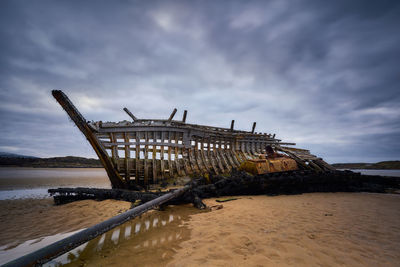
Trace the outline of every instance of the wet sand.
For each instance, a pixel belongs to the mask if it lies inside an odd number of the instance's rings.
[[[238,200],[222,203],[223,208],[209,212],[200,212],[189,205],[170,207],[165,211],[151,211],[135,219],[84,245],[78,253],[67,255],[72,261],[69,266],[130,266],[134,263],[141,266],[316,266],[398,266],[400,259],[400,195],[357,193],[315,193],[290,196],[240,196]],[[90,200],[82,201],[54,207],[50,199],[32,201],[22,200],[0,201],[0,226],[3,230],[0,235],[1,244],[29,240],[42,236],[77,230],[94,224],[122,212],[130,207],[130,203],[110,200],[98,202]],[[221,205],[213,199],[203,200],[208,206]]]
[[[67,204],[60,206],[55,206],[52,199],[34,199],[0,200],[0,230],[0,246],[8,245],[10,247],[14,247],[26,241],[45,236],[54,235],[58,233],[63,233],[70,232],[94,225],[114,216],[129,209],[131,205],[130,202],[107,200],[99,202],[91,200],[86,200]]]
[[[163,266],[172,260],[177,250],[180,250],[180,244],[190,238],[190,229],[186,226],[190,215],[202,212],[191,205],[187,205],[171,206],[162,211],[156,210],[150,211],[110,231],[104,235],[96,238],[86,244],[81,250],[75,258],[67,255],[63,258],[73,258],[72,262],[64,266],[118,266],[122,267],[141,266]],[[54,260],[55,264],[61,261],[58,259]]]

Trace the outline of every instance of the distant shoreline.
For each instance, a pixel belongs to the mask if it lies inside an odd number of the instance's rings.
[[[13,157],[0,157],[0,167],[20,167],[43,168],[102,168],[100,160],[96,159],[91,159],[80,157],[66,156],[68,157],[41,158],[35,158]]]
[[[80,157],[70,156],[62,157],[44,158],[22,157],[6,157],[2,156],[4,157],[0,157],[0,167],[21,167],[44,168],[103,168],[101,161],[97,159]],[[376,163],[336,163],[331,165],[337,169],[360,169],[383,170],[400,170],[400,161],[384,161]]]
[[[382,170],[400,170],[400,161],[381,161],[383,162],[373,163],[336,163],[331,165],[337,169],[361,169]]]
[[[76,169],[83,168],[105,168],[102,166],[89,166],[91,165],[85,166],[65,165],[54,166],[38,165],[30,166],[32,165],[22,165],[24,166],[18,165],[0,165],[0,169],[3,168],[55,168],[53,169],[62,168],[78,168]],[[353,168],[347,167],[342,167],[340,164],[340,167],[334,166],[336,170],[341,170],[345,169],[350,170],[400,170],[400,168],[391,168],[393,169],[387,168],[375,168],[355,167],[351,167]]]

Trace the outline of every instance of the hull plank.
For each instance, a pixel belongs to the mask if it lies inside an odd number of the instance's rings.
[[[130,181],[130,161],[129,163],[130,156],[130,152],[129,145],[125,145],[124,147],[125,153],[125,180],[129,185]],[[129,142],[129,134],[125,132],[124,137],[125,142]]]

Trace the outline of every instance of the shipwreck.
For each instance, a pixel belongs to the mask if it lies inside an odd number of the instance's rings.
[[[296,161],[300,169],[309,169],[323,172],[334,168],[320,158],[312,154],[307,150],[293,147],[294,143],[283,142],[275,137],[275,134],[255,132],[256,122],[253,123],[251,131],[246,131],[234,129],[234,120],[232,120],[230,128],[217,127],[186,123],[187,112],[185,109],[182,120],[173,120],[177,111],[175,108],[168,119],[144,119],[135,117],[127,108],[122,109],[129,115],[131,120],[118,122],[87,121],[64,93],[60,90],[53,90],[52,94],[90,143],[99,158],[107,173],[113,188],[128,189],[148,188],[150,185],[159,184],[168,179],[175,179],[179,177],[212,174],[223,174],[228,173],[234,168],[239,168],[241,164],[252,159],[256,164],[261,155],[266,153],[266,147],[269,147]]]
[[[41,265],[58,256],[154,208],[170,204],[191,203],[199,209],[207,209],[201,199],[211,197],[265,194],[269,195],[309,193],[316,192],[357,192],[396,193],[400,187],[400,178],[363,175],[349,171],[338,171],[320,158],[303,149],[295,148],[293,143],[283,142],[272,134],[254,132],[257,123],[253,123],[252,131],[235,130],[233,120],[230,128],[207,126],[186,123],[187,112],[184,111],[182,120],[173,120],[176,110],[166,119],[139,119],[124,107],[132,121],[112,122],[95,122],[86,120],[62,91],[52,90],[53,95],[87,139],[95,151],[109,176],[113,189],[79,188],[60,188],[47,190],[54,198],[56,205],[78,200],[89,199],[101,200],[108,199],[124,200],[140,204],[125,212],[26,255],[5,264],[4,266],[32,266]],[[160,190],[143,192],[137,189],[147,189],[152,185],[157,185],[169,179],[174,180],[184,176],[194,177],[183,186],[165,191]]]

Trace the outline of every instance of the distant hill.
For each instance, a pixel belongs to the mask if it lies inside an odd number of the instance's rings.
[[[400,169],[400,161],[381,161],[383,162],[373,163],[339,163],[333,164],[331,165],[337,169]]]
[[[100,160],[69,156],[65,157],[42,158],[26,157],[12,157],[0,156],[0,167],[31,167],[54,168],[93,168],[102,167]]]
[[[12,153],[4,152],[0,152],[0,158],[6,157],[9,158],[35,158],[37,157],[23,155]]]

